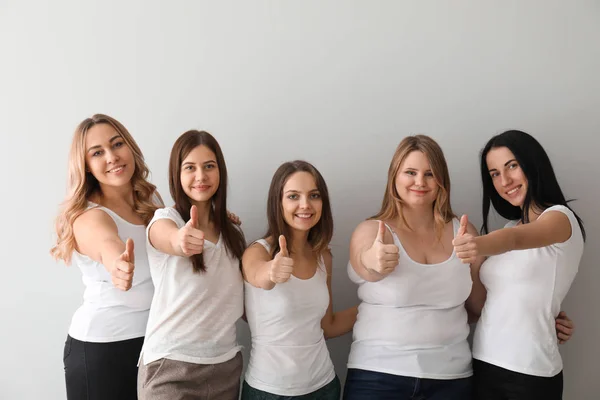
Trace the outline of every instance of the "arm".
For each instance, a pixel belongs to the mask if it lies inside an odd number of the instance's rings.
[[[399,258],[399,248],[393,244],[392,236],[383,223],[376,221],[370,220],[360,223],[353,233],[350,244],[350,260],[352,267],[357,274],[363,279],[370,282],[376,282],[381,280],[395,269]]]
[[[281,251],[272,259],[268,251],[260,243],[255,243],[248,248],[244,253],[242,259],[242,272],[245,280],[253,286],[267,290],[273,289],[277,283],[283,283],[287,281],[293,272],[293,259],[289,258],[285,238],[281,235],[279,241]]]
[[[510,228],[503,228],[486,235],[480,236],[474,239],[479,255],[483,255],[487,256],[501,254],[513,250],[520,250],[544,247],[564,242],[570,238],[571,234],[571,225],[567,215],[559,211],[548,211],[533,222]]]
[[[323,255],[327,274],[327,284],[329,295],[329,304],[326,313],[321,322],[321,326],[324,332],[324,335],[326,339],[337,337],[347,333],[351,331],[356,320],[358,311],[358,305],[342,311],[333,312],[332,297],[332,288],[331,284],[332,276],[332,257],[331,252],[328,251]]]
[[[131,244],[127,246],[118,235],[117,227],[114,221],[104,211],[96,209],[92,209],[85,212],[74,221],[73,228],[78,251],[82,254],[102,264],[111,275],[113,285],[123,290],[127,290],[131,288],[134,270],[133,243],[130,239]]]
[[[197,223],[197,210],[196,206],[192,206],[190,212],[190,220],[180,229],[172,219],[166,218],[158,219],[151,223],[148,233],[148,240],[153,247],[163,253],[174,256],[187,257],[197,254],[201,254],[203,250],[204,235],[203,231],[196,229]]]

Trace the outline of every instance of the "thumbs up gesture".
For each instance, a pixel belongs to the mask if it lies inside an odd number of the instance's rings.
[[[126,291],[131,289],[134,271],[134,243],[132,239],[127,239],[125,251],[113,262],[113,266],[110,272],[113,285],[121,290]]]
[[[289,280],[293,272],[293,267],[294,263],[293,259],[289,257],[286,240],[284,236],[280,234],[279,239],[279,244],[280,250],[275,256],[271,262],[269,273],[269,279],[274,283],[283,283]]]
[[[386,228],[383,221],[379,221],[378,232],[376,237],[371,247],[368,251],[370,253],[372,262],[364,265],[382,275],[387,275],[394,271],[399,261],[399,248],[394,244],[385,244],[384,239]]]
[[[460,222],[460,226],[456,236],[453,241],[454,250],[457,256],[463,263],[468,264],[474,263],[479,254],[476,241],[475,243],[475,236],[467,232],[468,220],[467,215],[462,215]]]
[[[182,254],[188,257],[194,255],[203,253],[204,236],[204,232],[198,228],[198,213],[196,205],[192,205],[190,212],[190,219],[186,224],[186,225],[179,229],[177,236],[177,245],[181,250]]]

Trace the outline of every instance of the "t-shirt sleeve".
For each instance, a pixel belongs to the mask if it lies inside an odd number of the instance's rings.
[[[146,242],[148,255],[149,259],[151,258],[155,260],[162,259],[168,257],[169,255],[162,252],[153,247],[150,242],[149,237],[149,232],[152,225],[157,221],[163,219],[168,219],[174,221],[178,228],[184,227],[185,223],[179,214],[174,208],[170,207],[166,207],[156,210],[152,219],[148,225],[146,229]]]

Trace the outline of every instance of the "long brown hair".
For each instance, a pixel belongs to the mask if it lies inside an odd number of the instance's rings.
[[[72,252],[76,249],[76,243],[73,228],[74,221],[87,210],[89,198],[100,191],[100,184],[91,172],[86,172],[85,145],[87,134],[92,127],[98,124],[107,124],[114,128],[131,151],[133,155],[135,169],[130,182],[133,188],[134,210],[143,220],[144,224],[148,224],[152,218],[157,207],[161,201],[157,194],[155,185],[148,181],[149,171],[141,151],[134,139],[125,127],[117,120],[107,115],[101,114],[96,114],[84,120],[78,125],[74,133],[69,154],[68,181],[67,186],[68,192],[55,223],[57,238],[55,245],[50,250],[51,255],[56,259],[62,259],[66,264],[70,264]]]
[[[214,223],[215,229],[222,234],[227,253],[241,260],[245,247],[245,239],[242,231],[231,222],[227,215],[227,170],[223,154],[217,141],[212,135],[205,131],[191,130],[184,133],[176,140],[171,152],[169,166],[169,181],[170,193],[175,203],[175,208],[184,221],[188,221],[190,217],[191,202],[181,186],[181,171],[182,163],[192,150],[199,146],[203,145],[210,149],[215,155],[220,177],[219,182],[219,187],[211,199],[213,205],[210,209],[209,220]],[[195,272],[205,271],[206,267],[201,253],[190,257]]]
[[[455,216],[451,208],[450,199],[450,190],[451,186],[447,164],[442,149],[436,141],[425,135],[406,136],[398,146],[391,161],[388,172],[388,177],[387,184],[380,211],[369,219],[386,220],[392,220],[401,217],[404,224],[411,229],[407,222],[403,213],[403,209],[404,203],[397,191],[395,182],[400,167],[408,155],[414,151],[420,151],[427,157],[436,183],[439,189],[433,205],[434,218],[436,230],[438,237],[441,237],[445,224],[452,220]]]
[[[327,186],[320,172],[311,164],[305,161],[299,160],[295,160],[281,165],[275,173],[272,179],[268,195],[267,210],[268,229],[263,238],[271,237],[273,241],[271,248],[271,255],[272,257],[280,251],[278,237],[283,234],[288,242],[291,238],[291,231],[284,218],[282,202],[284,186],[291,175],[297,172],[306,172],[312,175],[314,179],[322,200],[322,210],[321,217],[315,226],[310,229],[308,236],[308,241],[315,253],[320,254],[326,250],[333,235],[333,220]]]

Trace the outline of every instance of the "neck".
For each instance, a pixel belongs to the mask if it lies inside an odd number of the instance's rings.
[[[404,207],[403,211],[404,217],[410,228],[415,231],[427,231],[432,229],[434,224],[434,214],[431,205],[424,205],[426,206],[414,207]],[[398,226],[404,225],[401,215],[397,218],[399,219]]]
[[[133,188],[131,185],[125,185],[120,187],[108,186],[100,184],[99,202],[98,202],[105,206],[107,206],[125,203],[132,208],[134,207]]]
[[[199,227],[204,229],[209,227],[210,221],[210,214],[212,205],[210,201],[201,202],[193,201],[191,203],[197,207],[198,215],[198,220],[197,222]]]
[[[292,253],[297,254],[303,254],[307,244],[309,231],[304,231],[292,230],[291,242],[289,247]]]

